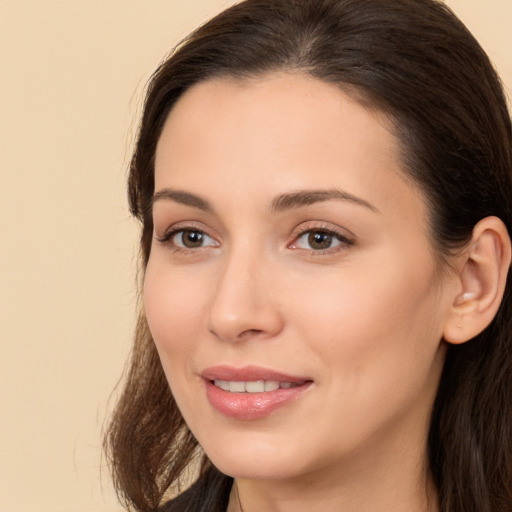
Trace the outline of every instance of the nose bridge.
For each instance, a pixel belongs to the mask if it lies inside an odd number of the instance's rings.
[[[213,293],[209,311],[209,330],[221,339],[228,341],[235,341],[256,335],[260,337],[271,336],[279,331],[281,327],[281,321],[280,314],[274,303],[270,298],[273,294],[271,288],[271,276],[272,270],[264,253],[256,250],[248,244],[241,244],[228,251],[223,262],[223,267],[219,275],[216,289]]]

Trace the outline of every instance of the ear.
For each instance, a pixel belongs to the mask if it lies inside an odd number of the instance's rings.
[[[460,284],[459,289],[446,319],[443,333],[445,341],[455,344],[463,343],[473,338],[483,331],[491,322],[495,316],[502,301],[511,260],[511,242],[506,227],[498,217],[486,217],[475,226],[471,240],[464,252],[457,270],[457,278]]]

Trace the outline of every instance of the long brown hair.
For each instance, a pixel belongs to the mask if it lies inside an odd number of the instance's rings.
[[[501,84],[487,56],[472,35],[445,5],[435,0],[246,0],[224,11],[190,35],[157,70],[149,82],[143,115],[130,169],[128,190],[131,212],[142,222],[141,267],[144,271],[150,251],[153,226],[150,200],[154,192],[154,153],[163,125],[176,100],[193,84],[219,76],[241,78],[257,76],[279,70],[294,70],[336,85],[365,105],[383,112],[393,121],[395,132],[401,143],[404,172],[421,188],[429,205],[432,244],[441,258],[467,243],[477,222],[488,215],[497,215],[512,233],[512,128]],[[430,467],[437,485],[441,512],[503,512],[512,510],[512,335],[511,286],[508,282],[501,308],[488,329],[466,344],[448,347],[447,357],[432,417],[429,440]],[[202,453],[183,420],[170,391],[144,317],[141,312],[126,384],[107,432],[105,445],[111,461],[115,485],[125,504],[140,512],[156,511],[168,490],[179,493],[193,464],[200,465],[192,487],[167,506],[166,510],[225,511],[232,479],[219,473]]]

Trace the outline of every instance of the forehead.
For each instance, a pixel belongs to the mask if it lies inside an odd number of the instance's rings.
[[[370,108],[370,102],[360,93],[351,90],[349,94],[337,84],[328,83],[302,73],[281,72],[250,78],[223,77],[200,82],[187,90],[178,100],[171,110],[165,126],[180,124],[180,131],[189,127],[196,128],[199,123],[214,129],[219,121],[235,121],[238,128],[242,128],[246,122],[252,124],[248,126],[250,134],[253,138],[260,123],[265,124],[267,129],[279,126],[279,121],[295,125],[293,131],[288,130],[290,136],[302,127],[312,126],[319,121],[331,130],[338,125],[341,131],[345,128],[339,123],[340,116],[349,117],[370,135],[376,128],[390,135],[389,142],[393,142],[393,125],[389,118],[379,110]],[[328,127],[328,121],[335,121]],[[326,133],[321,131],[318,138]],[[239,131],[240,137],[246,133]]]
[[[378,203],[395,202],[398,191],[405,191],[404,200],[418,195],[404,180],[399,155],[399,144],[391,129],[391,123],[382,113],[364,107],[336,86],[302,74],[281,73],[248,80],[217,79],[199,83],[188,90],[177,102],[166,121],[156,152],[156,190],[162,187],[189,188],[202,195],[220,192],[219,184],[252,197],[264,192],[284,193],[293,189],[312,188],[341,188],[361,197],[372,197]]]

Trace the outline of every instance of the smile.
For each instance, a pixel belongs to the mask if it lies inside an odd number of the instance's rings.
[[[208,368],[201,373],[205,387],[207,400],[214,409],[226,417],[244,421],[261,419],[284,407],[289,406],[312,388],[313,380],[306,376],[295,376],[275,370],[254,366],[246,366],[242,368],[236,368],[228,366],[217,366]]]
[[[304,384],[304,382],[276,381],[272,380],[264,381],[265,380],[249,381],[229,381],[216,379],[212,381],[215,386],[225,391],[228,391],[232,393],[258,393],[271,392],[280,389],[289,389]]]

